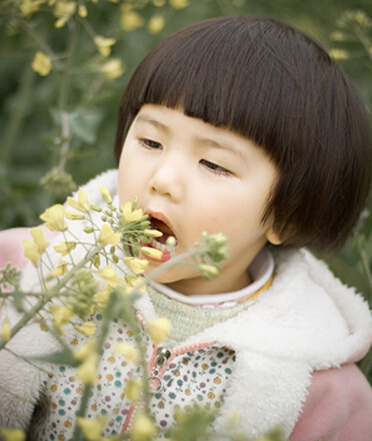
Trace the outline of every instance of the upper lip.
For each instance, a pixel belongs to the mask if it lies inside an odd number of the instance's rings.
[[[171,235],[175,236],[176,237],[173,226],[172,225],[168,218],[161,212],[155,210],[149,209],[147,209],[144,214],[147,214],[149,218],[150,222],[152,218],[154,218],[164,223],[169,229],[172,233]]]

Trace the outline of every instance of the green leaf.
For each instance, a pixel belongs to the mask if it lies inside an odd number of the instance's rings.
[[[34,357],[35,360],[47,362],[56,364],[67,365],[74,367],[79,366],[79,361],[75,360],[71,352],[66,349],[63,349],[63,350],[50,354],[40,357]]]
[[[77,110],[70,113],[69,118],[71,132],[82,141],[88,144],[94,144],[97,139],[97,135],[99,124],[103,118],[103,112],[98,108],[87,111],[81,111]]]

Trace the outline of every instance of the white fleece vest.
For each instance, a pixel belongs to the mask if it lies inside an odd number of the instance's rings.
[[[186,345],[199,347],[201,342],[214,342],[216,348],[229,348],[235,351],[235,362],[218,416],[214,425],[217,430],[223,428],[231,416],[232,411],[241,415],[240,422],[246,435],[256,438],[278,424],[283,427],[287,437],[291,432],[301,411],[313,371],[339,366],[344,363],[367,342],[372,332],[372,320],[366,301],[352,289],[345,287],[332,274],[323,262],[317,260],[306,250],[293,251],[278,251],[275,256],[276,271],[273,283],[269,289],[260,295],[255,305],[235,317],[215,325],[188,339]],[[32,402],[36,401],[46,379],[46,374],[14,357],[9,352],[1,351],[0,356],[0,386],[11,390],[12,395],[0,388],[0,424],[27,427],[33,408]],[[19,334],[10,345],[14,352],[24,355],[33,355],[55,351],[56,344],[52,337],[39,331],[38,326],[32,325]],[[90,202],[101,205],[98,187],[102,184],[115,196],[117,184],[117,171],[110,171],[90,181],[83,189],[88,193]],[[148,295],[144,294],[137,302],[136,306],[145,320],[157,317]],[[30,266],[23,272],[22,285],[27,290],[38,284],[34,268]],[[82,227],[76,221],[70,225],[77,235]],[[20,401],[15,395],[23,396],[27,401]]]

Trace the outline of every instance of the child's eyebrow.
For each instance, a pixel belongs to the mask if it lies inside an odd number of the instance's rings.
[[[197,141],[200,145],[213,148],[225,150],[237,156],[241,159],[247,162],[247,157],[240,149],[235,147],[232,143],[225,141],[227,140],[216,141],[212,139],[208,138],[197,138]]]
[[[169,133],[170,131],[170,129],[165,125],[159,121],[155,119],[154,119],[150,116],[145,114],[141,114],[136,118],[136,122],[141,124],[144,123],[150,124],[163,131]]]

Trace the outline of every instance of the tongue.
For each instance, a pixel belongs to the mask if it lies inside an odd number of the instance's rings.
[[[162,232],[163,236],[156,238],[156,241],[161,243],[164,244],[168,238],[170,236],[174,236],[174,235],[171,229],[163,222],[157,219],[153,218],[152,217],[151,222],[152,228],[156,229]]]

